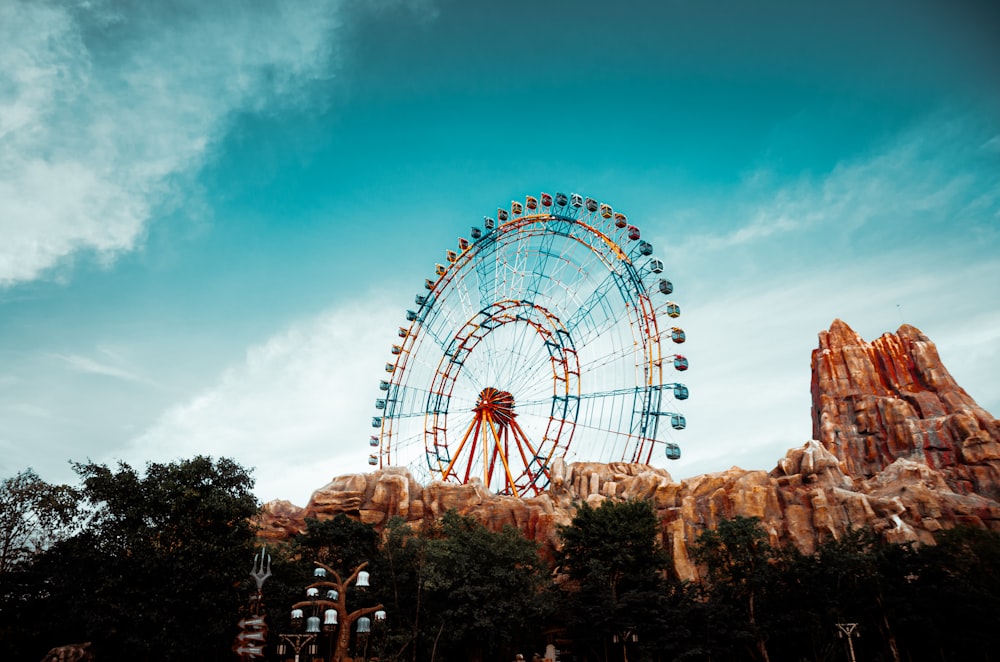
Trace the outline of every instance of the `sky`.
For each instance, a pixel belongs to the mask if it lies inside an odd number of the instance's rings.
[[[74,483],[73,462],[147,464],[204,455],[231,458],[253,470],[258,498],[303,504],[334,476],[367,471],[373,404],[398,325],[446,249],[496,208],[541,192],[580,192],[625,211],[665,262],[688,339],[683,459],[655,461],[678,479],[732,467],[771,470],[785,452],[811,439],[810,354],[819,333],[840,317],[869,341],[908,322],[930,336],[957,382],[993,415],[1000,412],[1000,41],[1000,7],[989,1],[664,0],[653,2],[276,1],[148,2],[0,0],[0,477],[32,467],[46,481]]]

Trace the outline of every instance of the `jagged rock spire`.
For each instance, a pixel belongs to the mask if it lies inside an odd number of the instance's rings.
[[[933,342],[915,327],[903,324],[895,334],[887,333],[872,342],[866,342],[843,321],[835,320],[828,331],[819,333],[819,346],[812,355],[813,437],[843,462],[845,474],[869,478],[900,458],[917,459],[943,472],[952,488],[961,493],[975,492],[994,498],[1000,497],[1000,424],[962,389],[943,365]]]

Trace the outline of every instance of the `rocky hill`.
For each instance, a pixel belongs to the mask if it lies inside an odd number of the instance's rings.
[[[671,550],[678,575],[689,580],[697,577],[697,569],[688,556],[689,544],[721,519],[739,515],[759,517],[776,545],[791,544],[808,554],[821,540],[838,537],[851,528],[872,527],[890,541],[933,543],[933,532],[963,523],[1000,530],[1000,424],[957,385],[940,360],[935,345],[916,328],[906,325],[869,343],[839,319],[824,331],[812,356],[813,439],[787,453],[771,472],[731,469],[674,482],[666,470],[636,464],[554,463],[549,491],[538,497],[522,499],[493,495],[479,483],[421,485],[402,468],[340,476],[315,492],[304,509],[282,500],[267,503],[260,521],[262,537],[281,540],[304,529],[305,518],[331,518],[340,512],[377,526],[398,515],[412,522],[438,517],[451,508],[477,518],[494,530],[511,523],[550,551],[555,543],[558,525],[570,523],[576,504],[585,501],[595,505],[604,499],[649,499],[654,503],[662,524],[663,543]]]

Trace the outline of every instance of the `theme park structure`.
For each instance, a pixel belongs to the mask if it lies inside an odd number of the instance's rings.
[[[380,467],[405,466],[419,479],[463,483],[477,478],[494,493],[521,496],[540,494],[548,487],[553,460],[649,463],[657,446],[670,459],[680,458],[680,447],[669,438],[686,423],[676,404],[689,396],[688,387],[665,376],[689,368],[687,359],[668,348],[685,341],[685,332],[674,324],[681,307],[669,298],[674,286],[664,274],[664,263],[625,215],[605,203],[576,194],[542,194],[497,210],[496,217],[487,217],[444,256],[406,314],[379,385],[369,462]]]

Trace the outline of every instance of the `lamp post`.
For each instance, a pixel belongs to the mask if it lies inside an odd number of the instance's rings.
[[[281,641],[278,645],[278,653],[281,657],[288,653],[287,648],[290,645],[295,656],[295,662],[300,662],[300,655],[302,648],[308,644],[307,654],[314,655],[317,651],[317,647],[314,634],[280,634],[279,636]]]
[[[621,643],[623,650],[623,662],[628,662],[627,653],[627,643],[635,643],[639,640],[636,631],[635,633],[635,628],[629,628],[619,633],[615,633],[613,636],[613,643]]]
[[[842,638],[846,636],[848,640],[850,658],[851,662],[856,662],[853,646],[853,637],[856,636],[855,631],[858,624],[856,623],[837,623],[836,625],[839,631],[838,636]]]
[[[370,633],[371,620],[368,616],[374,614],[377,622],[386,619],[382,604],[348,611],[347,594],[350,587],[362,589],[369,587],[369,573],[363,569],[369,565],[366,561],[355,568],[345,580],[333,569],[319,562],[315,562],[317,567],[314,571],[315,582],[306,586],[307,599],[292,605],[292,619],[294,627],[300,625],[304,620],[306,624],[305,635],[280,635],[292,644],[296,655],[295,662],[299,662],[299,652],[304,645],[309,644],[308,654],[315,655],[319,649],[315,640],[321,632],[329,633],[332,662],[342,662],[348,657],[351,632],[356,622],[359,635]],[[292,642],[292,637],[300,637],[301,641]],[[308,610],[309,616],[304,616]]]

